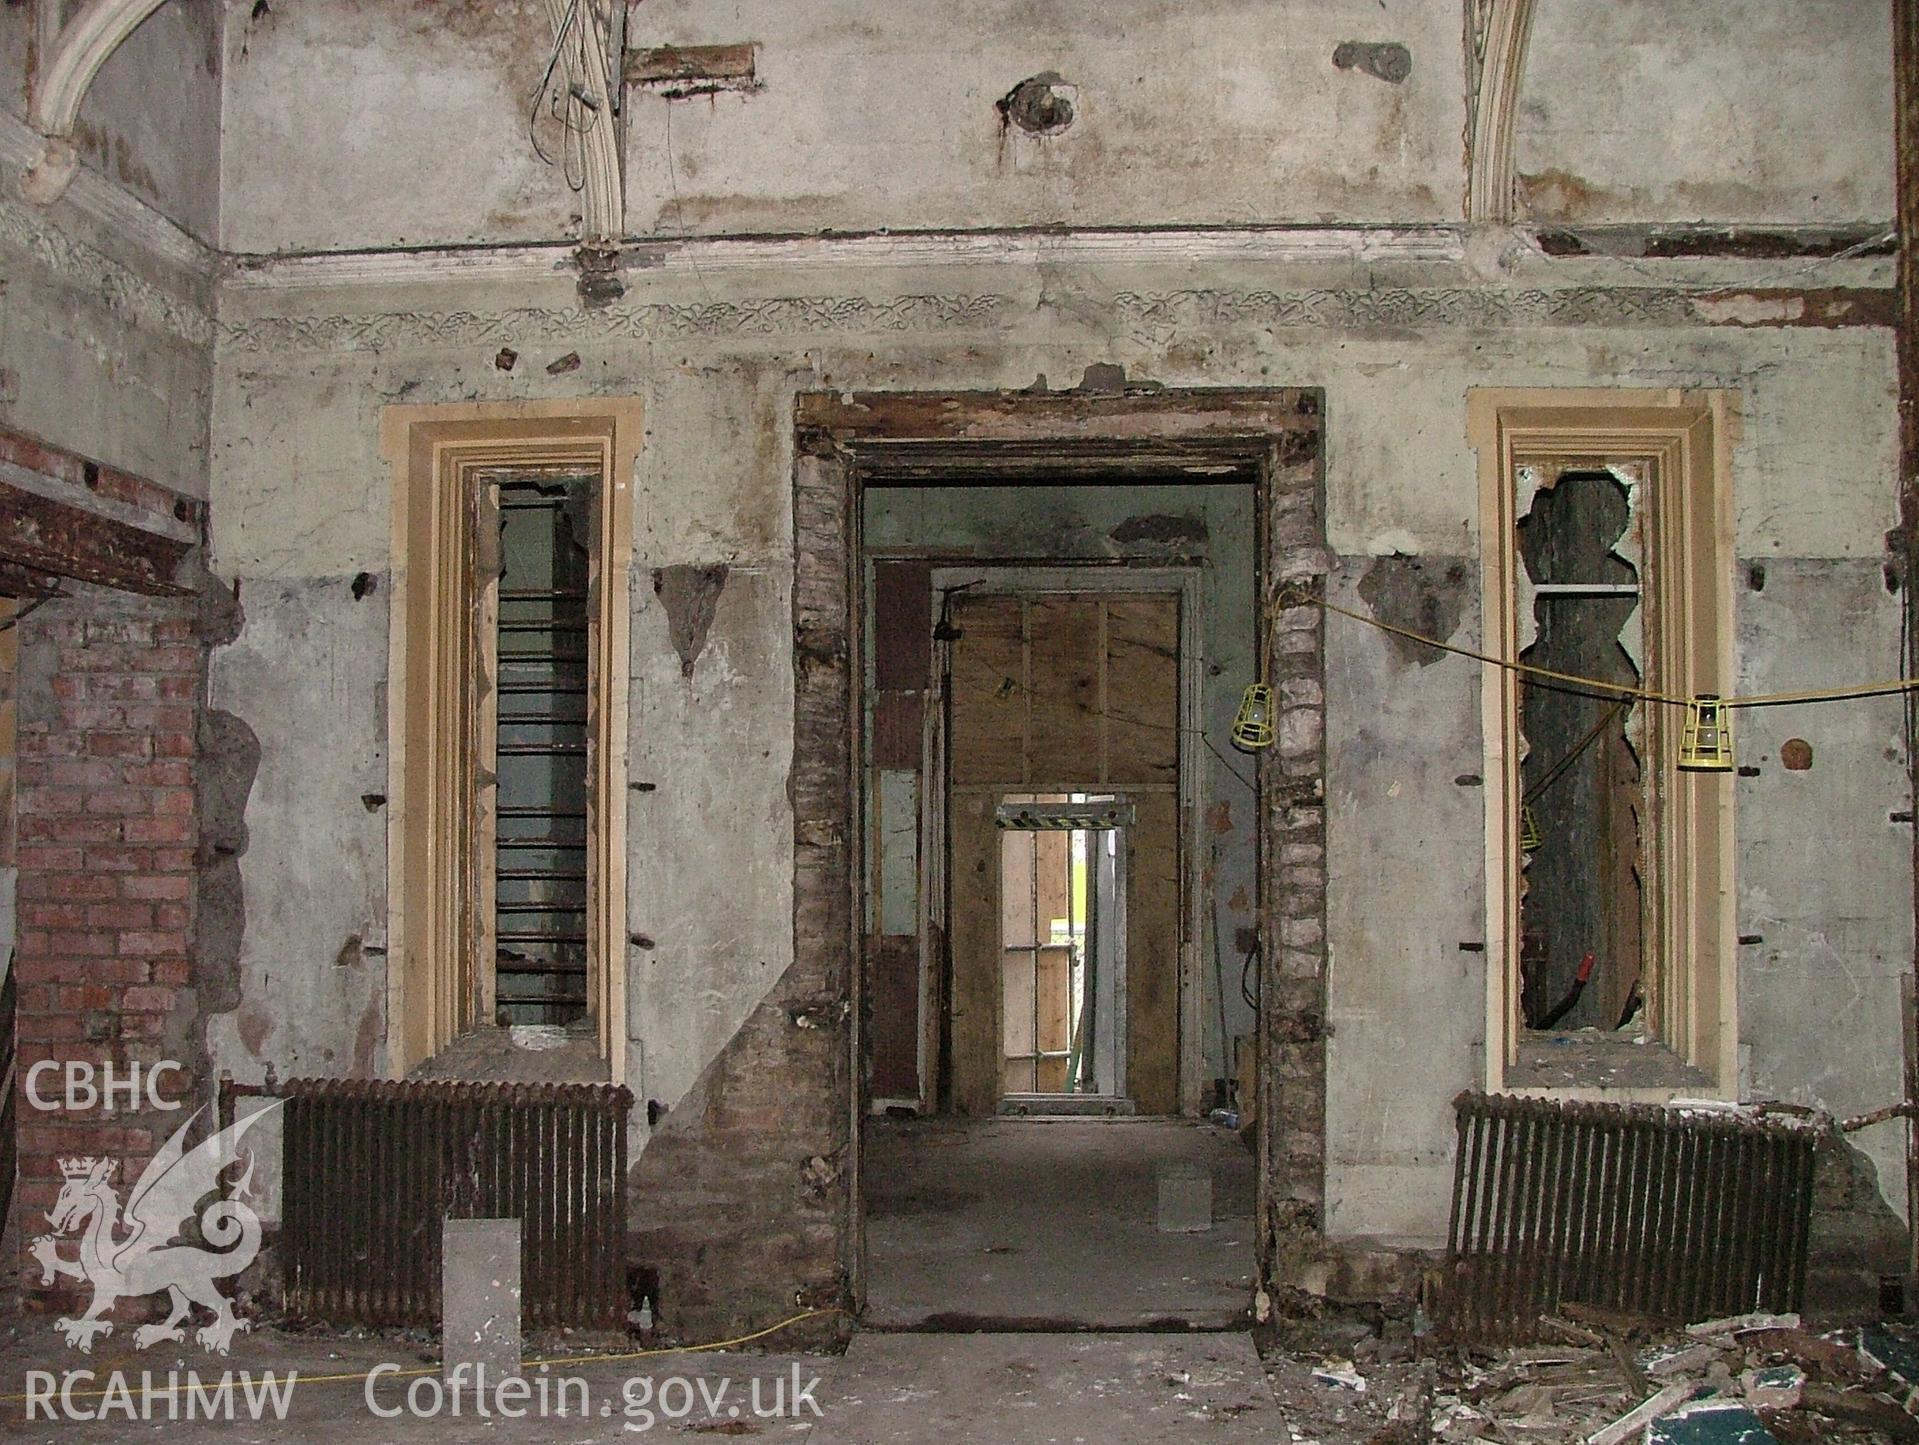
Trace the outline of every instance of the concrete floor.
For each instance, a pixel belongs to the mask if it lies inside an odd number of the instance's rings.
[[[19,1400],[0,1402],[0,1438],[80,1445],[147,1440],[166,1445],[290,1445],[294,1442],[551,1442],[555,1445],[659,1437],[673,1439],[736,1436],[835,1445],[912,1441],[1104,1445],[1192,1438],[1223,1444],[1290,1439],[1250,1338],[1246,1333],[952,1335],[859,1333],[843,1357],[682,1353],[636,1361],[555,1365],[550,1372],[585,1382],[586,1408],[551,1409],[517,1420],[475,1414],[470,1394],[460,1414],[404,1411],[406,1379],[380,1387],[369,1404],[362,1375],[382,1362],[420,1369],[420,1354],[391,1339],[330,1339],[260,1330],[238,1338],[227,1361],[190,1351],[112,1349],[110,1336],[94,1358],[68,1354],[37,1319],[0,1346],[0,1375],[9,1397],[22,1389],[26,1369],[95,1370],[96,1378],[74,1383],[73,1406],[91,1413],[103,1403],[85,1394],[117,1369],[127,1380],[138,1412],[142,1369],[152,1372],[152,1388],[165,1389],[168,1368],[193,1369],[211,1383],[223,1370],[298,1372],[300,1381],[283,1420],[168,1419],[164,1396],[147,1402],[144,1419],[26,1420]],[[795,1379],[819,1408],[793,1408]],[[756,1415],[771,1408],[783,1385],[783,1413]]]
[[[981,1445],[1151,1442],[1191,1438],[1214,1442],[1287,1441],[1287,1432],[1250,1336],[1242,1332],[1194,1334],[1013,1334],[943,1335],[862,1333],[853,1340],[836,1379],[826,1420],[810,1439],[860,1445],[894,1441],[977,1442]]]
[[[1164,1120],[878,1122],[867,1140],[869,1317],[843,1357],[689,1352],[630,1360],[560,1361],[527,1377],[553,1380],[544,1411],[533,1396],[522,1419],[477,1415],[470,1390],[457,1413],[438,1387],[431,1341],[286,1333],[266,1326],[236,1337],[229,1358],[178,1345],[136,1349],[129,1329],[103,1338],[92,1356],[68,1351],[45,1316],[16,1315],[0,1332],[0,1438],[83,1444],[151,1439],[168,1445],[431,1441],[587,1442],[725,1435],[851,1445],[885,1441],[1138,1442],[1198,1437],[1222,1443],[1290,1438],[1244,1322],[1252,1285],[1252,1159],[1235,1137],[1208,1125]],[[299,1376],[283,1418],[252,1419],[238,1394],[232,1419],[187,1418],[185,1395],[165,1395],[171,1370],[213,1386],[225,1371]],[[1173,1162],[1204,1165],[1214,1177],[1216,1226],[1204,1234],[1162,1234],[1156,1229],[1157,1166]],[[100,1419],[28,1417],[23,1393],[51,1382],[54,1406],[65,1381],[68,1410]],[[369,1396],[365,1376],[382,1364],[420,1373],[385,1379]]]
[[[1253,1289],[1254,1159],[1236,1136],[1206,1123],[1164,1119],[872,1120],[863,1161],[867,1248],[867,1306],[863,1321],[869,1328],[1042,1329],[1231,1328],[1245,1323]],[[1158,1167],[1178,1163],[1203,1166],[1213,1177],[1215,1226],[1204,1234],[1161,1233],[1156,1222]]]

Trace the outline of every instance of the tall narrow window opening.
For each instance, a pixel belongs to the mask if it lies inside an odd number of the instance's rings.
[[[495,627],[496,691],[495,783],[495,1023],[572,1024],[587,1014],[587,917],[588,693],[587,611],[593,478],[535,478],[494,482],[499,517],[500,571]]]
[[[1633,700],[1523,676],[1519,680],[1524,871],[1521,905],[1522,1013],[1531,1029],[1630,1028],[1641,1021],[1643,913],[1641,827],[1646,812],[1639,752],[1643,731]],[[1523,663],[1633,688],[1643,685],[1642,591],[1637,568],[1621,552],[1639,553],[1639,529],[1630,486],[1608,471],[1563,472],[1548,486],[1535,468],[1526,479],[1539,487],[1516,529],[1525,590],[1530,590],[1533,640],[1520,654]]]
[[[501,1025],[558,1025],[565,1031],[537,1066],[546,1077],[625,1078],[627,1058],[626,756],[632,483],[643,428],[637,399],[390,406],[382,415],[382,446],[393,465],[394,522],[389,681],[388,1073],[401,1077],[427,1067],[444,1074],[496,1066],[499,1053],[480,1032]]]
[[[1491,1090],[1603,1090],[1656,1099],[1678,1092],[1732,1094],[1738,1087],[1732,808],[1729,780],[1678,770],[1678,710],[1668,700],[1731,690],[1731,450],[1738,418],[1729,392],[1474,389],[1468,392],[1468,432],[1480,458],[1484,649],[1504,665],[1482,670],[1487,832],[1487,1036],[1485,1086]]]

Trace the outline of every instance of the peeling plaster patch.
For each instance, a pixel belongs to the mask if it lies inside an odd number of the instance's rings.
[[[255,732],[234,714],[211,708],[202,713],[199,728],[201,808],[196,932],[199,963],[197,975],[207,1013],[226,1012],[239,1006],[241,989],[241,950],[245,927],[245,903],[239,862],[249,843],[244,811],[261,763],[261,745]]]
[[[1804,297],[1776,295],[1733,294],[1718,298],[1700,298],[1695,300],[1694,307],[1702,320],[1715,324],[1754,325],[1775,324],[1799,320],[1806,312]]]
[[[1204,518],[1191,516],[1149,515],[1129,518],[1113,529],[1110,535],[1114,541],[1122,544],[1151,543],[1170,545],[1204,545],[1210,538]]]
[[[1393,529],[1374,535],[1366,544],[1367,555],[1375,557],[1402,556],[1413,556],[1421,550],[1417,541],[1410,532],[1400,529]]]
[[[1411,75],[1412,63],[1410,51],[1404,44],[1396,42],[1373,42],[1343,41],[1336,47],[1332,59],[1333,66],[1342,70],[1356,69],[1390,84],[1401,84]]]
[[[240,1014],[237,1023],[237,1031],[242,1043],[250,1055],[256,1058],[260,1057],[264,1044],[274,1027],[272,1019],[252,1010]]]
[[[1357,590],[1377,619],[1442,641],[1449,640],[1460,624],[1471,573],[1462,558],[1380,557],[1369,566]],[[1444,652],[1396,635],[1387,634],[1400,657],[1423,667],[1442,659]]]
[[[654,590],[666,611],[670,638],[682,664],[682,676],[691,678],[716,613],[718,601],[728,577],[729,565],[722,563],[706,567],[679,565],[654,570]]]
[[[241,1001],[241,954],[245,928],[245,902],[239,862],[250,841],[244,813],[263,759],[260,741],[250,726],[231,712],[209,707],[202,710],[197,721],[197,781],[200,808],[195,925],[196,979],[204,1015],[238,1009]],[[244,619],[237,593],[208,576],[200,585],[196,631],[211,649],[230,644],[238,638]]]

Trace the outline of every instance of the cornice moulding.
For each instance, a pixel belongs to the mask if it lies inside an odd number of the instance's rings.
[[[1084,230],[1066,234],[1047,232],[923,232],[845,236],[629,239],[622,248],[630,280],[646,276],[707,278],[717,274],[814,273],[844,269],[1022,263],[1087,264],[1312,264],[1463,263],[1466,253],[1461,227],[1451,224],[1419,227],[1265,229]],[[346,252],[284,257],[235,257],[228,262],[227,285],[237,291],[554,278],[569,276],[574,246],[571,242],[494,248]]]

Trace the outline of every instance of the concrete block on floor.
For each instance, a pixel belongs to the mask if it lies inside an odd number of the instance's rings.
[[[1158,1193],[1157,1226],[1164,1233],[1201,1233],[1209,1231],[1213,1224],[1212,1173],[1206,1165],[1188,1161],[1174,1161],[1161,1164],[1157,1172]]]
[[[446,1219],[443,1227],[442,1282],[442,1373],[449,1379],[455,1367],[483,1368],[487,1379],[497,1380],[519,1375],[522,1369],[521,1296],[521,1222],[517,1219]]]

